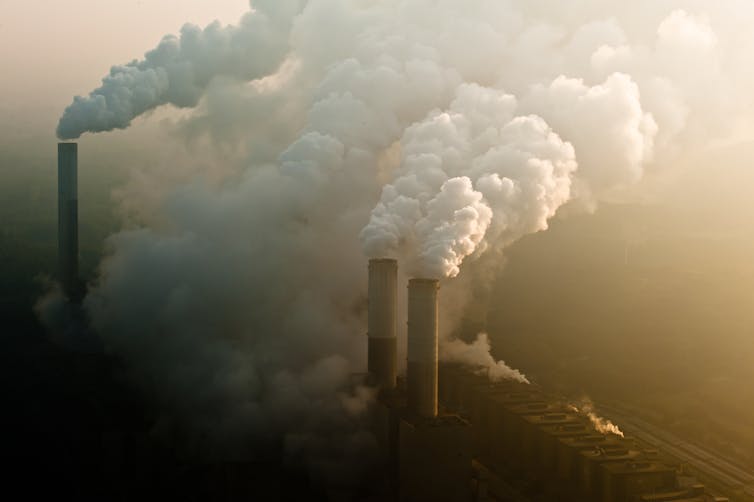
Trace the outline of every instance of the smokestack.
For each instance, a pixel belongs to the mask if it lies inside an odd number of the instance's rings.
[[[407,379],[408,405],[411,410],[420,416],[427,418],[433,418],[437,416],[438,408],[438,299],[439,281],[431,279],[410,279],[408,289],[408,356]]]
[[[371,259],[369,263],[368,294],[368,370],[377,385],[384,389],[389,390],[396,387],[397,361],[396,315],[397,301],[397,261],[392,259]]]
[[[58,143],[58,270],[59,278],[66,296],[74,297],[78,289],[78,220],[77,187],[77,143]]]

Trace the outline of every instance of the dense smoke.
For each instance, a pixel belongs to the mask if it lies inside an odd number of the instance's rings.
[[[559,130],[572,140],[582,154],[578,170],[573,146],[560,138],[539,115],[517,115],[517,99],[501,91],[472,84],[461,84],[448,112],[434,111],[426,120],[409,126],[401,141],[402,161],[393,181],[383,189],[382,196],[362,234],[365,252],[370,256],[400,256],[409,262],[415,276],[441,278],[458,276],[464,258],[482,253],[490,246],[505,246],[526,234],[546,229],[549,218],[574,195],[591,195],[640,180],[643,165],[650,157],[656,126],[652,116],[642,111],[637,86],[627,75],[615,73],[603,84],[587,88],[582,81],[559,77],[547,87],[534,86],[523,108],[536,110],[560,126]]]
[[[425,119],[410,126],[401,139],[402,163],[395,172],[395,180],[383,189],[381,200],[373,212],[371,220],[362,233],[365,251],[370,256],[402,256],[409,265],[411,274],[422,277],[442,278],[458,276],[463,259],[483,250],[486,246],[514,240],[522,234],[546,229],[548,219],[570,197],[571,177],[576,168],[573,147],[559,138],[542,119],[534,116],[516,116],[517,99],[503,92],[471,84],[462,84],[447,111],[434,111]]]
[[[568,2],[417,0],[360,1],[312,0],[308,2],[252,1],[252,10],[237,27],[184,27],[180,38],[168,37],[142,60],[119,66],[86,98],[76,98],[61,120],[58,133],[63,138],[126,127],[138,116],[164,104],[197,109],[177,127],[190,139],[234,144],[249,168],[229,175],[220,187],[196,181],[170,189],[158,209],[160,224],[115,234],[85,306],[108,347],[128,359],[134,377],[164,407],[165,421],[186,423],[213,445],[244,445],[252,452],[267,441],[281,444],[288,456],[306,463],[319,478],[334,480],[344,468],[356,469],[372,441],[362,425],[371,394],[349,376],[365,368],[365,253],[371,257],[398,257],[411,274],[454,279],[443,282],[443,298],[451,298],[460,312],[472,277],[490,277],[503,249],[524,235],[542,230],[564,204],[590,208],[606,197],[616,197],[650,171],[671,163],[682,148],[702,148],[699,137],[727,138],[751,103],[746,86],[732,86],[744,67],[732,47],[747,42],[748,27],[710,1],[683,2],[667,1],[632,4],[591,0]],[[487,336],[470,346],[447,336],[455,328],[445,320],[442,352],[495,378],[525,379],[490,356]],[[723,34],[704,13],[707,7],[727,26]],[[737,0],[728,0],[725,6],[751,9]]]
[[[102,85],[85,97],[77,97],[66,110],[58,125],[57,134],[60,139],[76,139],[86,132],[97,132],[128,128],[134,118],[161,105],[170,104],[182,108],[195,107],[214,78],[223,76],[245,81],[255,80],[275,72],[289,52],[289,32],[292,15],[300,9],[299,0],[286,0],[274,5],[270,2],[256,2],[254,11],[245,15],[236,26],[222,27],[218,21],[203,29],[189,24],[184,26],[179,37],[168,35],[141,60],[112,67],[109,75],[103,79]]]

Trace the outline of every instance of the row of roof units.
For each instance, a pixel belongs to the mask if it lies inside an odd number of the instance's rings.
[[[706,495],[702,486],[680,488],[676,470],[661,462],[657,451],[642,449],[634,442],[613,434],[604,434],[597,431],[589,419],[561,400],[545,393],[538,386],[513,382],[492,383],[486,376],[478,376],[454,365],[439,365],[439,401],[445,412],[456,413],[470,422],[474,456],[491,471],[500,473],[511,479],[528,479],[530,485],[539,487],[544,500],[559,500],[621,502],[658,501],[716,501],[723,500]]]

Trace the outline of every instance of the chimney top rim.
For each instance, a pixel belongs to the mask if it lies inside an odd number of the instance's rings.
[[[370,264],[393,264],[393,263],[397,264],[397,259],[389,258],[372,258],[368,260]]]
[[[439,283],[440,283],[439,279],[419,278],[410,278],[409,281],[409,287],[413,285],[432,286],[439,287]]]

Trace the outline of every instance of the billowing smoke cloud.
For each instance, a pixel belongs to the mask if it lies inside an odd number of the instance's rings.
[[[642,109],[638,85],[627,74],[613,73],[603,83],[589,87],[582,80],[560,76],[548,85],[536,84],[526,99],[525,109],[542,115],[564,138],[572,143],[576,149],[579,166],[577,177],[582,186],[598,196],[606,191],[634,183],[641,179],[644,167],[652,158],[654,139],[657,133],[657,126],[653,116]]]
[[[86,132],[99,132],[127,128],[135,118],[161,105],[170,104],[179,107],[195,107],[214,78],[221,76],[247,81],[261,78],[275,72],[289,52],[289,30],[292,17],[300,8],[298,0],[286,0],[277,5],[266,2],[257,2],[254,11],[245,15],[237,26],[222,26],[217,21],[204,29],[188,24],[182,28],[180,37],[166,36],[156,48],[146,54],[143,60],[112,67],[110,74],[103,79],[102,86],[93,91],[86,97],[77,96],[74,101],[66,110],[58,125],[57,134],[60,139],[74,139]]]
[[[365,251],[370,257],[398,255],[409,263],[411,273],[416,276],[438,278],[458,276],[463,259],[502,241],[510,242],[521,235],[546,228],[548,219],[570,197],[571,177],[576,168],[573,147],[558,137],[541,118],[530,116],[516,116],[516,99],[504,92],[471,84],[460,85],[448,111],[433,111],[428,118],[409,127],[401,140],[402,162],[392,183],[386,186],[368,224],[361,233]]]
[[[535,110],[553,122],[576,146],[580,162],[578,170],[573,146],[560,138],[539,115],[515,116],[518,106],[515,98],[501,91],[470,84],[462,85],[447,112],[435,111],[425,120],[408,128],[401,141],[403,159],[393,182],[385,187],[369,223],[361,233],[365,251],[370,256],[400,256],[411,262],[415,275],[436,278],[457,277],[464,258],[484,251],[490,246],[504,246],[529,233],[546,229],[548,219],[575,194],[588,196],[639,181],[645,163],[650,159],[657,127],[651,115],[642,111],[637,85],[625,74],[613,74],[602,84],[587,88],[582,81],[560,77],[547,86],[535,85],[522,106],[526,110]]]
[[[744,56],[754,45],[745,17],[725,12],[753,11],[749,3],[726,0],[727,9],[705,0],[626,3],[590,0],[575,2],[404,0],[348,2],[342,0],[252,1],[252,10],[237,27],[184,28],[181,38],[167,38],[143,59],[115,69],[88,98],[77,98],[60,121],[61,138],[128,126],[134,118],[165,103],[197,110],[179,124],[191,139],[233,143],[249,168],[209,187],[197,181],[171,189],[158,207],[158,224],[114,235],[85,307],[109,348],[127,358],[134,377],[162,406],[166,421],[187,424],[214,445],[244,445],[249,455],[271,440],[327,481],[360,465],[372,442],[362,423],[370,392],[349,376],[364,369],[365,263],[363,256],[396,256],[411,274],[445,278],[442,298],[453,298],[459,311],[472,277],[490,277],[501,251],[524,235],[546,229],[549,221],[566,203],[591,205],[620,193],[649,171],[671,164],[677,151],[705,147],[700,138],[725,139],[745,122],[752,103]],[[489,357],[489,340],[482,335],[472,346],[443,338],[445,356],[500,378],[525,378]]]

